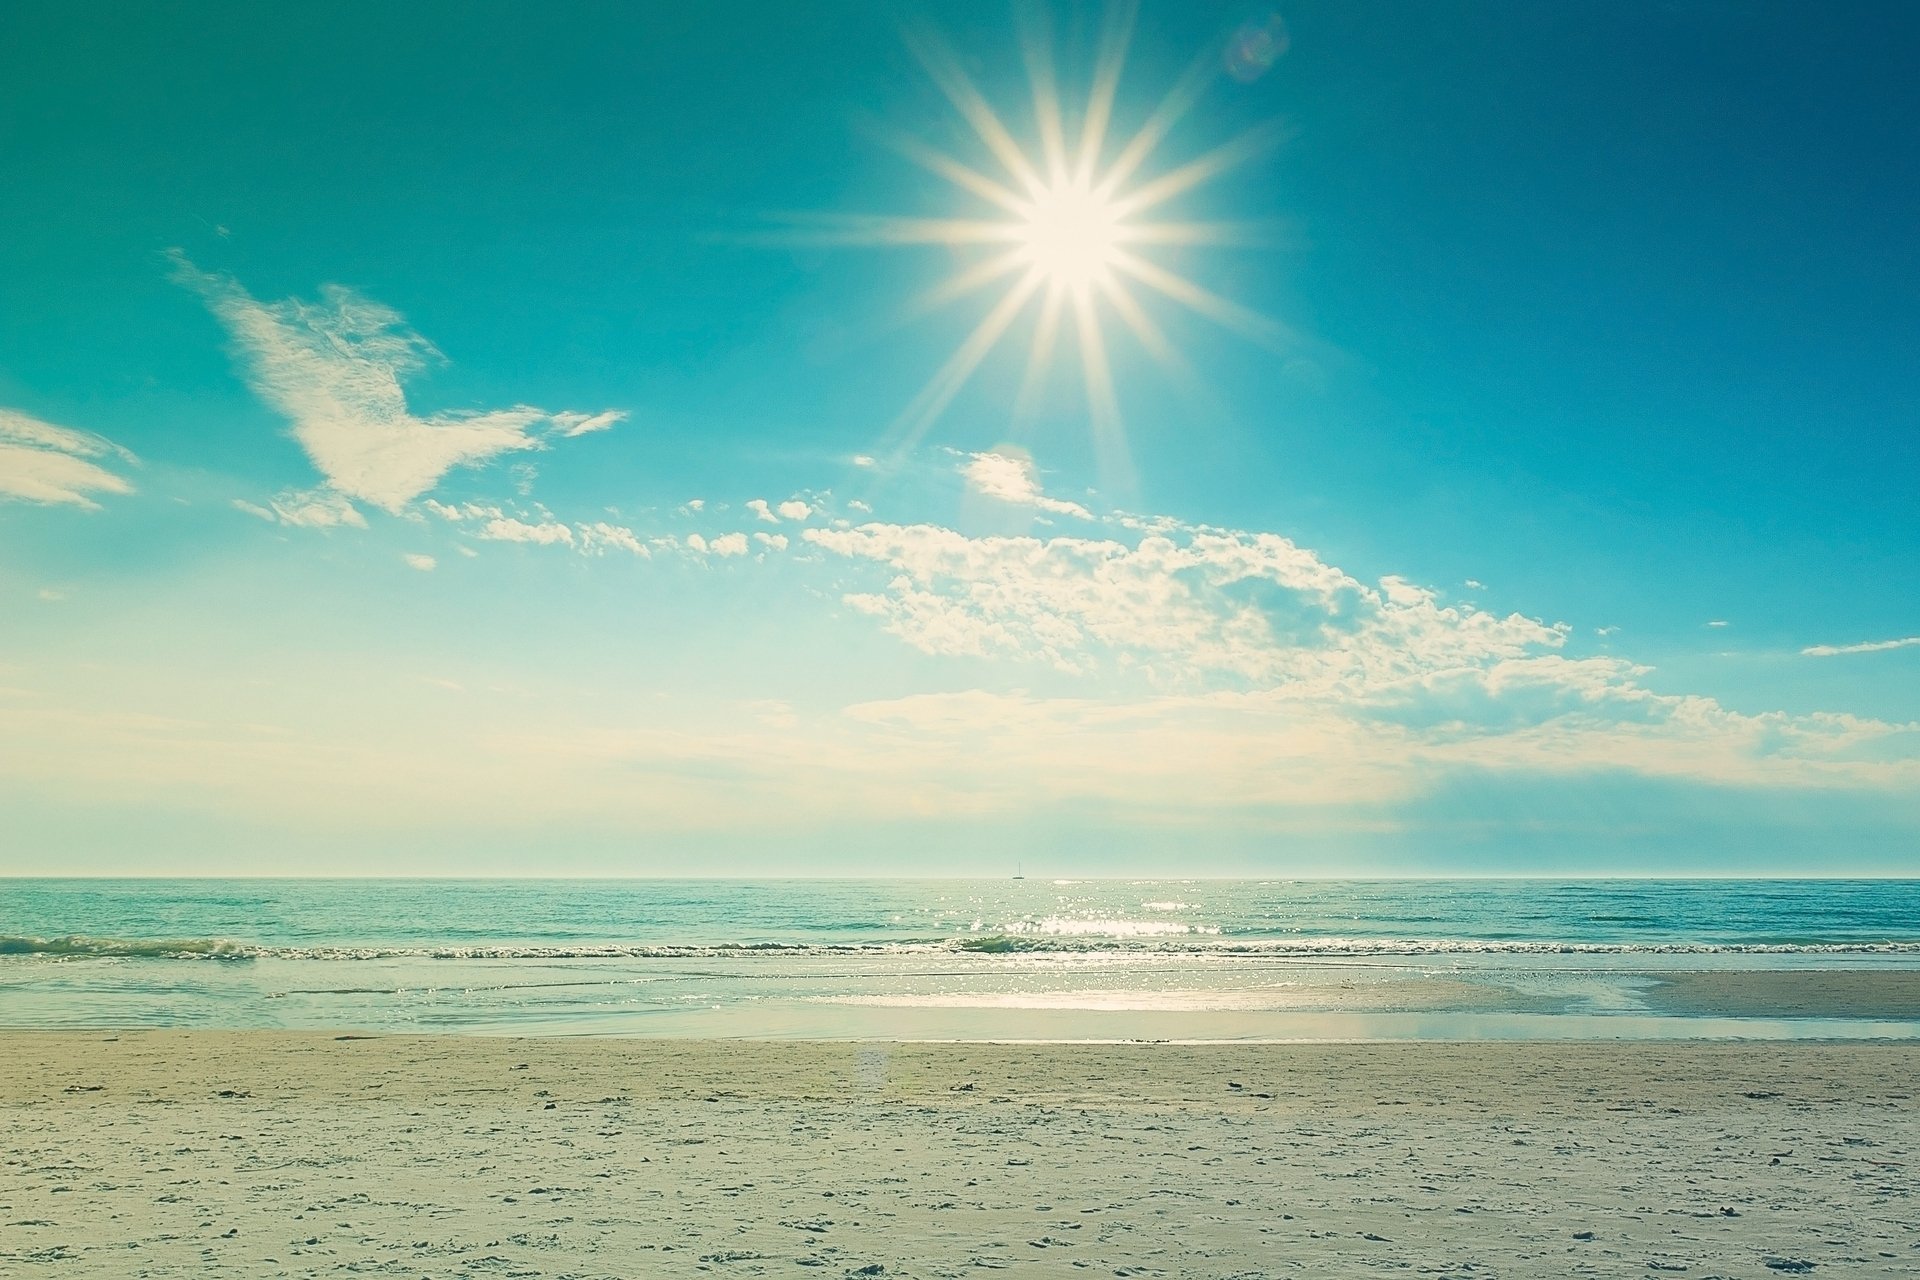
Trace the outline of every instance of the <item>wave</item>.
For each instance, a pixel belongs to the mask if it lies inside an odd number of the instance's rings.
[[[53,938],[0,936],[0,956],[21,955],[174,959],[248,959],[255,949],[242,944],[219,939],[141,939],[129,940],[73,935]]]
[[[804,957],[871,957],[906,954],[1154,955],[1243,958],[1434,957],[1456,955],[1920,955],[1920,940],[1719,943],[1715,942],[1594,942],[1500,939],[1294,937],[1282,939],[1223,938],[1202,934],[1143,929],[1123,935],[1016,928],[1012,931],[975,933],[952,938],[853,943],[791,943],[779,942],[620,944],[519,943],[488,945],[383,944],[314,946],[263,945],[222,939],[116,939],[75,935],[51,938],[0,936],[0,957],[38,957],[59,960],[87,959],[249,961],[266,959],[316,961],[434,960],[464,961],[655,960]]]

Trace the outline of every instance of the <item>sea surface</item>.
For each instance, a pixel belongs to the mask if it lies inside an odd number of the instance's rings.
[[[934,1039],[1355,1039],[1569,1037],[1920,1037],[1920,1017],[1730,1016],[1661,998],[1677,971],[1920,969],[1920,881],[1074,880],[992,880],[574,880],[0,879],[0,1028],[162,1027],[335,1029],[349,1031]]]

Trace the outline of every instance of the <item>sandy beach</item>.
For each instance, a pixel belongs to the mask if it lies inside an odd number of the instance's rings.
[[[13,1033],[0,1037],[0,1273],[12,1276],[959,1276],[1006,1268],[1031,1275],[1280,1276],[1629,1276],[1920,1275],[1918,1045],[1804,1043],[1585,1043],[1314,1045],[998,1045],[365,1037],[265,1032]]]

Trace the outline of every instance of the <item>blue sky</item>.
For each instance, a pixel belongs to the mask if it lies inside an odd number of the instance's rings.
[[[1920,459],[1913,396],[1920,17],[1897,5],[1143,5],[1133,23],[1101,167],[1181,82],[1198,94],[1133,178],[1149,184],[1254,133],[1268,140],[1128,224],[1236,223],[1230,243],[1148,243],[1137,251],[1169,279],[1245,310],[1209,316],[1120,271],[1170,362],[1094,292],[1115,410],[1090,391],[1070,321],[1047,359],[1027,365],[1058,270],[1012,232],[1042,291],[936,415],[909,408],[1019,274],[932,308],[915,303],[998,247],[855,244],[866,218],[1008,219],[911,157],[916,145],[1018,187],[940,82],[957,67],[1029,157],[1046,149],[1022,48],[1048,35],[1072,141],[1115,13],[1097,6],[733,5],[724,14],[619,5],[134,9],[20,3],[0,23],[0,567],[0,871],[593,873],[1098,872],[1911,872],[1920,869]]]

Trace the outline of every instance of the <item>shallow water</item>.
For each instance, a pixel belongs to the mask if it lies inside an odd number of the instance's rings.
[[[494,1033],[941,1038],[1369,1039],[1374,1038],[1920,1036],[1916,1017],[1729,1018],[1647,999],[1662,973],[1678,969],[1920,968],[1920,882],[1904,881],[528,881],[0,880],[0,1027],[282,1027]]]

